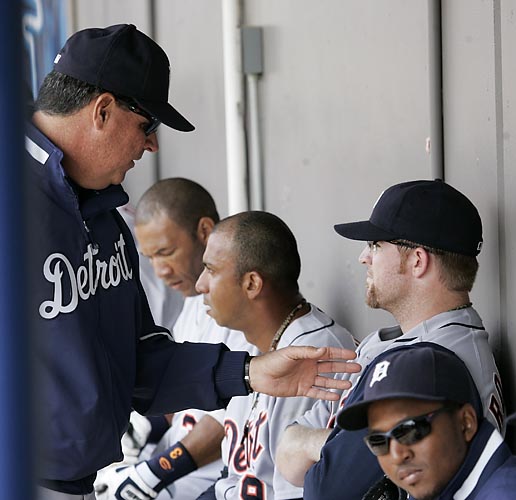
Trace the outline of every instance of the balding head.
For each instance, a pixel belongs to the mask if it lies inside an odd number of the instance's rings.
[[[135,217],[135,226],[148,224],[157,214],[164,214],[187,231],[192,235],[196,234],[198,223],[202,217],[210,217],[216,224],[220,219],[213,199],[206,189],[194,181],[183,178],[169,178],[157,182],[144,193],[137,205]]]
[[[195,284],[203,269],[202,258],[208,237],[215,223],[219,218],[213,199],[203,187],[192,181],[181,178],[170,178],[158,182],[145,192],[137,206],[135,220],[135,235],[142,255],[149,258],[155,273],[166,285],[180,292],[185,296],[196,295]]]

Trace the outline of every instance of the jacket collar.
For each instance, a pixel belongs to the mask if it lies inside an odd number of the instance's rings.
[[[62,165],[63,152],[56,146],[29,121],[26,126],[25,147],[28,153],[42,168],[36,168],[41,187],[68,211],[74,211],[79,210],[83,219],[88,219],[100,213],[105,212],[126,204],[130,200],[121,185],[113,185],[101,190],[90,190],[81,188],[67,177]]]

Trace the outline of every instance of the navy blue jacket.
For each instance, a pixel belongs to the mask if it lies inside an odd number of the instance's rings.
[[[38,477],[55,481],[76,481],[87,477],[87,490],[91,490],[92,477],[98,469],[122,458],[120,439],[126,428],[131,407],[144,414],[160,414],[195,407],[211,410],[225,406],[231,396],[247,394],[243,380],[243,363],[246,353],[229,352],[224,345],[175,344],[166,328],[155,326],[138,275],[138,256],[130,231],[115,208],[129,201],[121,186],[112,186],[100,191],[85,190],[73,185],[61,166],[62,152],[32,125],[27,124],[26,165],[32,205],[29,212],[29,254],[30,309],[34,342],[34,360],[37,391],[35,419],[43,436],[39,454]]]
[[[490,422],[484,420],[481,425],[471,444],[464,462],[456,475],[436,500],[451,500],[455,498],[461,498],[465,500],[513,500],[516,496],[516,456],[512,455],[508,446],[503,440],[502,436],[494,428]]]

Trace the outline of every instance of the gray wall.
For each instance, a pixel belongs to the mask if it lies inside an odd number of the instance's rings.
[[[332,230],[333,223],[368,218],[373,203],[386,186],[405,180],[432,177],[431,160],[425,146],[431,128],[429,10],[434,1],[416,0],[244,0],[244,23],[264,27],[264,73],[259,82],[259,99],[264,167],[266,209],[282,217],[292,228],[298,239],[303,263],[301,286],[306,297],[324,309],[361,339],[377,326],[394,323],[387,313],[369,310],[363,302],[365,272],[356,259],[363,246],[338,237]],[[483,317],[501,367],[509,410],[516,410],[515,381],[516,339],[513,332],[516,326],[515,295],[516,204],[511,195],[515,190],[516,130],[516,55],[515,0],[442,0],[442,17],[445,179],[466,194],[477,204],[484,222],[484,248],[480,256],[480,271],[473,295],[474,304]],[[197,125],[195,133],[185,134],[162,128],[159,134],[161,149],[157,162],[161,176],[185,176],[201,182],[216,196],[222,216],[227,214],[227,202],[221,2],[210,0],[105,0],[73,1],[73,29],[130,21],[156,39],[168,53],[172,67],[171,101]],[[148,159],[130,173],[125,183],[134,203],[155,178],[153,162]]]
[[[514,13],[516,1],[475,1],[461,0],[443,3],[443,73],[445,162],[448,182],[463,188],[477,204],[483,220],[485,244],[480,259],[481,265],[473,300],[492,335],[491,340],[498,356],[509,409],[514,411],[516,402],[515,372],[516,342],[514,327],[516,312],[512,306],[516,299],[513,281],[516,264],[513,256],[516,240],[514,229],[516,207],[512,198],[516,176],[514,167],[515,151],[516,116],[513,109],[516,97],[514,86],[516,67],[514,62],[516,35]]]

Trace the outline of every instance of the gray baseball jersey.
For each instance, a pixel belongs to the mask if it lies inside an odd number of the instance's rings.
[[[404,334],[398,326],[379,330],[371,334],[363,340],[357,350],[357,360],[364,368],[380,353],[401,343],[412,343],[424,341],[439,344],[455,352],[464,362],[470,371],[478,389],[483,403],[485,417],[503,434],[505,430],[505,410],[503,402],[500,376],[488,340],[488,335],[478,314],[472,307],[441,313],[419,324]],[[295,421],[300,424],[312,428],[333,428],[335,424],[335,416],[344,403],[349,391],[345,391],[339,403],[319,401],[307,412]],[[361,374],[342,375],[355,385]]]
[[[222,444],[222,457],[228,469],[228,477],[217,481],[215,489],[217,499],[221,500],[253,498],[253,500],[266,499],[270,500],[302,497],[302,488],[295,487],[284,479],[276,469],[274,459],[278,438],[285,427],[297,416],[313,405],[314,400],[302,397],[294,398],[276,398],[262,394],[254,393],[246,397],[233,398],[226,409],[225,422],[225,438]],[[312,305],[310,312],[292,322],[285,331],[279,343],[278,348],[294,345],[331,346],[355,349],[355,341],[348,331],[336,323],[324,313]],[[248,432],[243,431],[247,426]]]

